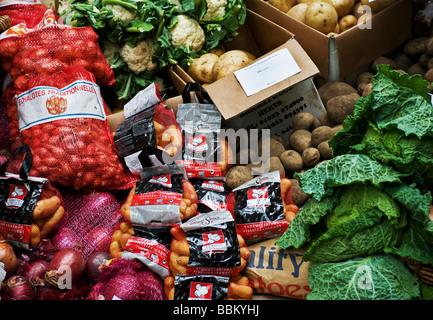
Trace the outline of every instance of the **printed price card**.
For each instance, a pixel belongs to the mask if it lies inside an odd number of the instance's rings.
[[[246,67],[234,72],[237,79],[248,97],[256,93],[288,78],[302,71],[287,48],[284,48]]]

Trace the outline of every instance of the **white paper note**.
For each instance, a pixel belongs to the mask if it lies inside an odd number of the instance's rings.
[[[300,68],[287,48],[284,48],[246,67],[236,71],[234,73],[237,79],[248,97],[277,83],[282,81],[300,72]]]

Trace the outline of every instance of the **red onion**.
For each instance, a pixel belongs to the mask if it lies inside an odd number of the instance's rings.
[[[77,250],[69,248],[64,248],[55,253],[52,259],[49,264],[48,270],[45,274],[45,280],[50,284],[57,288],[64,289],[71,289],[69,288],[64,288],[65,285],[77,283],[81,278],[84,274],[85,270],[85,260],[81,252]]]
[[[86,260],[93,252],[102,251],[108,251],[109,247],[111,243],[111,239],[113,231],[111,227],[100,227],[95,229],[89,233],[84,237],[82,241],[83,247],[83,255]]]
[[[35,294],[31,285],[27,279],[19,275],[14,275],[8,279],[2,289],[4,289],[4,294],[2,291],[2,299],[7,300],[35,300]]]
[[[24,277],[29,281],[31,285],[35,287],[38,286],[43,286],[44,284],[44,276],[47,270],[48,270],[49,262],[44,260],[36,260],[26,264],[24,271],[20,274]]]
[[[163,284],[162,279],[143,264],[137,261],[122,258],[111,260],[110,264],[102,269],[98,281],[89,293],[87,300],[98,300],[102,299],[109,300],[115,299],[130,300],[163,300]]]
[[[59,249],[71,248],[75,248],[80,247],[80,244],[74,231],[68,228],[64,227],[65,228],[62,228],[51,237],[52,244],[58,248]]]
[[[101,269],[104,265],[108,263],[108,261],[113,258],[112,257],[108,252],[104,252],[99,251],[92,253],[89,257],[86,262],[86,274],[89,280],[93,282],[97,281],[101,271]]]

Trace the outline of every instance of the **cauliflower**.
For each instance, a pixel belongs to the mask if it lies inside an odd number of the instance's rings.
[[[116,52],[119,52],[120,48],[120,45],[117,43],[115,43],[105,39],[104,38],[102,43],[103,45],[103,53],[108,64],[110,65],[113,59]]]
[[[152,60],[153,56],[154,46],[153,48],[154,42],[150,39],[146,39],[138,42],[135,47],[131,47],[125,43],[120,49],[119,54],[123,61],[127,64],[129,69],[136,74],[140,73],[147,70],[151,71],[157,68],[158,64]]]
[[[227,2],[227,0],[206,0],[207,6],[207,10],[203,18],[201,19],[204,21],[214,21],[219,20],[223,18],[226,12]]]
[[[123,23],[134,20],[134,19],[136,15],[136,11],[132,9],[129,9],[121,5],[115,4],[110,4],[108,3],[104,6],[108,9],[112,11],[115,19],[118,19]],[[134,1],[138,2],[141,0],[135,0]]]
[[[175,47],[185,46],[196,52],[201,51],[202,47],[205,42],[205,35],[203,30],[198,22],[194,19],[181,13],[178,17],[178,21],[173,28],[170,29],[171,39],[171,44]]]

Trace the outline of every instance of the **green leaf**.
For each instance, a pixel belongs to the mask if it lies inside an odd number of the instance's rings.
[[[332,211],[338,202],[340,193],[336,192],[335,194],[324,198],[319,201],[313,198],[308,201],[292,221],[288,228],[276,241],[276,245],[277,245],[284,249],[291,248],[299,248],[307,244],[311,239],[311,233],[310,228],[320,222],[322,218]]]
[[[307,300],[410,300],[420,298],[420,287],[418,278],[410,272],[400,259],[388,254],[382,254],[365,257],[359,257],[340,262],[330,263],[311,263],[309,269],[309,285],[312,290],[307,296]]]
[[[334,188],[340,186],[345,186],[356,183],[362,183],[369,182],[376,187],[380,187],[387,183],[401,182],[401,178],[405,176],[390,167],[385,166],[365,155],[359,154],[345,154],[335,157],[312,168],[301,174],[294,174],[299,179],[302,189],[306,194],[320,201],[324,196],[332,194]]]

